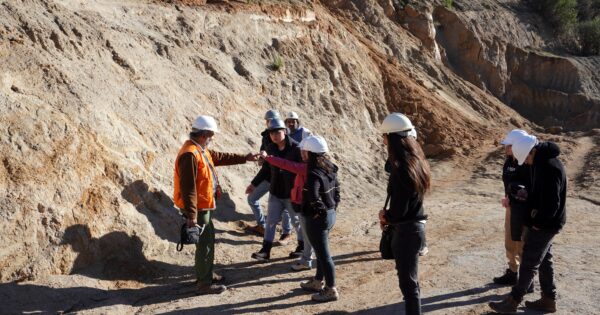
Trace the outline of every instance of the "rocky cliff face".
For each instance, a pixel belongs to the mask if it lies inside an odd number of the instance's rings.
[[[159,281],[166,264],[178,265],[190,258],[170,255],[174,250],[180,218],[171,200],[173,161],[194,117],[200,114],[215,115],[223,132],[215,141],[215,150],[244,153],[258,150],[264,110],[297,111],[303,124],[329,141],[333,155],[341,167],[345,211],[361,211],[365,199],[384,188],[382,165],[384,153],[377,127],[388,111],[406,112],[415,122],[428,156],[435,158],[456,158],[478,152],[481,145],[492,144],[508,126],[528,127],[532,125],[488,92],[537,121],[540,112],[562,121],[553,114],[571,110],[567,127],[598,124],[597,109],[591,119],[598,85],[575,70],[593,67],[593,61],[547,57],[505,44],[498,46],[495,62],[476,51],[494,46],[476,35],[463,15],[439,7],[426,16],[428,30],[416,37],[402,26],[401,12],[385,1],[324,1],[320,3],[229,3],[198,6],[140,1],[9,0],[0,2],[0,123],[4,131],[0,135],[0,243],[0,281],[31,279],[49,274],[90,273],[105,279],[115,279],[114,272],[139,281]],[[243,191],[258,168],[255,164],[221,169],[222,181],[228,192],[220,207],[217,227],[226,230],[250,218]],[[564,67],[566,73],[559,80],[532,73],[534,68]],[[541,111],[534,101],[553,97],[558,100],[552,110]],[[234,249],[222,251],[227,260],[235,257]],[[283,60],[283,68],[274,67],[275,59]],[[431,22],[441,25],[432,34]],[[418,20],[420,15],[413,12],[406,15]]]
[[[529,119],[546,127],[557,126],[572,130],[586,130],[600,126],[600,121],[597,113],[600,105],[599,79],[600,57],[587,57],[559,56],[542,52],[543,48],[548,45],[546,32],[540,31],[544,26],[543,21],[538,21],[533,14],[529,13],[525,5],[512,1],[506,1],[498,4],[488,3],[483,8],[480,3],[469,4],[459,10],[452,10],[439,6],[433,10],[434,22],[437,26],[436,40],[443,50],[444,62],[464,79],[489,92]]]

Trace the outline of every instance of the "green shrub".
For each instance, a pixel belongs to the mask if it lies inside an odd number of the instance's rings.
[[[283,69],[284,63],[283,58],[279,55],[278,55],[276,56],[275,56],[271,65],[271,68],[275,71],[279,71],[282,67]]]
[[[592,20],[597,17],[600,17],[600,0],[578,0],[578,19],[581,21],[587,21]]]
[[[563,47],[574,53],[580,53],[585,55],[600,54],[599,46],[600,42],[598,35],[600,31],[600,0],[528,0],[529,4],[533,9],[537,11],[556,29],[556,33]]]
[[[581,50],[584,55],[596,55],[600,54],[600,16],[592,20],[580,23],[578,29],[580,38],[581,46]]]
[[[443,3],[444,1],[444,6],[449,9],[451,9],[453,6],[453,0],[444,0]]]

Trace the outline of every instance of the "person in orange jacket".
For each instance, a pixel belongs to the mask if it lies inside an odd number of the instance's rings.
[[[207,150],[215,134],[219,132],[216,122],[212,116],[199,116],[193,123],[190,139],[185,142],[179,151],[175,162],[174,181],[174,203],[181,210],[187,221],[187,226],[192,227],[198,225],[204,229],[196,246],[195,265],[199,294],[219,294],[227,289],[224,285],[213,284],[213,282],[222,281],[223,277],[214,273],[214,251],[215,233],[212,221],[212,212],[216,207],[216,200],[221,192],[215,166],[242,164],[248,161],[257,161],[259,154],[250,154],[245,155],[216,152]]]

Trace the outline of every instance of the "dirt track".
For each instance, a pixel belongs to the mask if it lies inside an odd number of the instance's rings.
[[[267,264],[256,264],[249,255],[260,247],[260,238],[243,234],[241,222],[228,219],[236,217],[248,218],[245,206],[238,205],[245,213],[223,213],[224,222],[218,222],[217,269],[227,277],[228,292],[217,296],[198,296],[194,294],[191,251],[172,255],[189,255],[190,266],[178,266],[162,262],[148,262],[157,274],[140,282],[129,280],[102,280],[82,275],[56,276],[39,283],[1,284],[4,303],[3,313],[35,312],[130,313],[212,314],[218,312],[235,314],[258,313],[314,314],[319,313],[359,313],[364,314],[403,313],[403,306],[392,261],[381,261],[376,251],[379,234],[375,213],[384,196],[373,195],[366,204],[340,213],[331,239],[341,300],[327,304],[314,304],[298,286],[299,282],[312,275],[313,271],[294,273],[289,270],[290,260],[285,258],[293,245],[275,248],[272,254],[273,260]],[[470,160],[451,162],[433,162],[436,187],[425,203],[430,217],[426,227],[430,253],[420,261],[420,276],[424,311],[433,314],[479,314],[488,312],[487,302],[500,297],[509,290],[490,284],[492,277],[501,273],[505,267],[503,247],[503,209],[500,205],[501,187],[499,176],[502,159],[501,151],[490,147],[484,155]],[[582,188],[571,178],[569,185],[568,224],[555,240],[556,274],[559,296],[558,305],[560,314],[596,314],[596,303],[600,298],[597,288],[600,278],[599,255],[596,250],[600,231],[600,206],[577,196]],[[578,147],[565,144],[568,175],[581,174],[586,169],[578,169],[595,150],[599,136],[577,138]],[[539,287],[536,282],[536,293],[525,297],[530,300],[539,295]],[[116,272],[115,279],[127,279]],[[597,188],[598,183],[587,183],[592,188]],[[225,257],[223,253],[236,253]]]

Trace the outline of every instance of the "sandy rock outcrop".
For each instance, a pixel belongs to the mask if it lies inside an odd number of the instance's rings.
[[[579,57],[551,55],[540,50],[549,44],[544,39],[544,33],[532,28],[532,24],[543,28],[543,22],[536,22],[524,4],[509,3],[507,4],[487,4],[496,10],[484,10],[476,4],[468,5],[460,9],[450,9],[440,6],[436,7],[433,14],[435,22],[438,26],[436,40],[442,48],[444,62],[463,78],[494,95],[529,119],[545,126],[561,126],[570,130],[588,130],[600,126],[598,111],[600,104],[600,57]],[[522,12],[515,16],[512,5]]]

